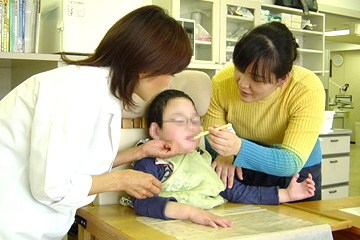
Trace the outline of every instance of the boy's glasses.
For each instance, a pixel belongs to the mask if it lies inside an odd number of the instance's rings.
[[[203,120],[200,116],[195,116],[197,117],[190,118],[182,117],[178,117],[164,121],[162,122],[169,122],[174,123],[179,126],[187,126],[188,124],[192,124],[194,126],[200,126]]]

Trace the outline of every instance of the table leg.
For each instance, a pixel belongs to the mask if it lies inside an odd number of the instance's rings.
[[[79,224],[78,225],[78,240],[95,240],[95,237],[85,229]]]

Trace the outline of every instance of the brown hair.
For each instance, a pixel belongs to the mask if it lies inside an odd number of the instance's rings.
[[[182,27],[174,18],[170,17],[164,9],[154,5],[149,5],[137,9],[129,13],[115,23],[107,32],[96,49],[94,54],[83,60],[76,61],[72,61],[62,54],[62,58],[66,63],[70,64],[103,67],[110,67],[111,80],[110,87],[112,94],[123,102],[124,107],[136,107],[132,97],[135,88],[139,82],[139,74],[146,74],[146,77],[152,77],[162,75],[172,75],[180,72],[186,68],[191,61],[192,51],[188,36]]]

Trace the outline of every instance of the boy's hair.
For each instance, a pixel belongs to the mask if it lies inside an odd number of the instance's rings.
[[[178,98],[185,98],[190,100],[195,108],[195,105],[191,97],[182,91],[178,90],[171,89],[160,92],[153,100],[152,100],[148,108],[148,127],[150,127],[151,123],[154,122],[158,124],[161,129],[162,127],[164,110],[171,99]]]
[[[246,68],[254,61],[254,64],[251,70],[250,70],[254,77],[255,81],[267,83],[272,83],[270,78],[273,73],[275,75],[276,81],[281,78],[285,77],[287,73],[291,71],[293,64],[297,57],[297,51],[298,45],[295,38],[289,29],[284,24],[277,22],[269,22],[271,23],[262,24],[245,34],[236,45],[233,54],[233,61],[236,68],[241,72],[245,72]]]

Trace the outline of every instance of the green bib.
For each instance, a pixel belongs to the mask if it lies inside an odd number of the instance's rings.
[[[205,151],[202,155],[195,150],[188,154],[178,155],[165,160],[172,163],[174,167],[172,173],[168,179],[162,183],[162,189],[159,196],[166,197],[175,197],[178,202],[187,204],[204,209],[209,209],[222,204],[226,201],[218,194],[224,190],[224,185],[216,173],[211,167],[211,157],[209,153]]]

